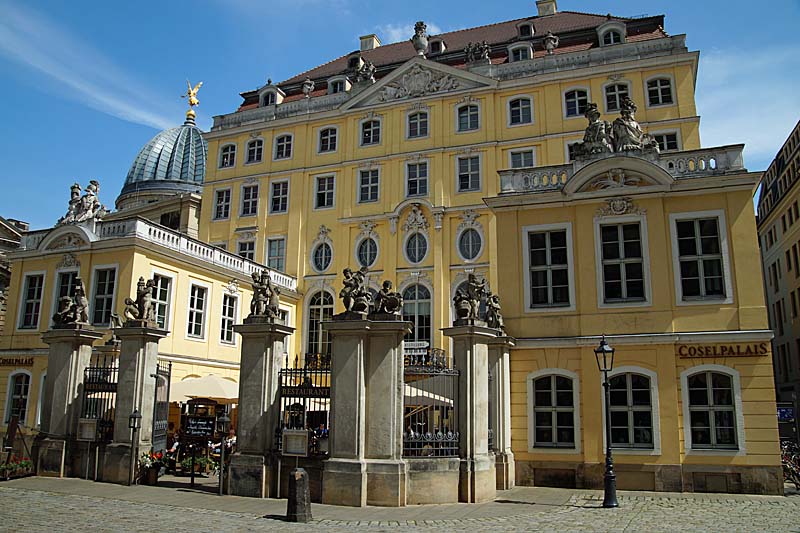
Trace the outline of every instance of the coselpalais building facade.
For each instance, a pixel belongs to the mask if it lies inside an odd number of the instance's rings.
[[[244,92],[238,110],[215,118],[210,132],[200,133],[190,115],[183,126],[160,133],[138,154],[113,213],[24,235],[21,251],[12,254],[12,286],[2,347],[0,412],[35,429],[48,352],[41,339],[60,296],[70,294],[78,276],[85,284],[93,324],[103,328],[135,292],[139,276],[154,278],[159,323],[171,332],[159,345],[160,358],[173,362],[173,381],[212,374],[237,382],[238,340],[231,327],[247,314],[252,274],[266,266],[281,295],[286,322],[297,329],[286,343],[286,361],[330,352],[330,339],[320,323],[340,311],[338,274],[346,267],[367,267],[372,288],[389,278],[404,297],[403,316],[414,326],[406,339],[407,350],[451,349],[441,330],[453,324],[453,297],[471,273],[485,279],[502,300],[506,332],[517,340],[510,356],[510,388],[505,398],[516,484],[596,488],[602,484],[605,416],[610,416],[619,487],[632,489],[780,493],[782,489],[769,330],[762,288],[752,193],[759,176],[744,169],[741,145],[701,149],[695,94],[699,53],[686,48],[686,36],[667,34],[662,16],[631,19],[558,10],[555,0],[539,0],[537,15],[430,37],[420,22],[411,41],[382,45],[376,35],[362,36],[360,49],[281,82]],[[610,414],[603,411],[601,379],[592,351],[603,335],[616,349]]]

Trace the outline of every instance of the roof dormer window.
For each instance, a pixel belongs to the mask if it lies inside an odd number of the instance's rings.
[[[446,49],[445,43],[441,40],[432,40],[429,44],[429,53],[433,55],[434,54],[438,54],[443,53]]]
[[[601,47],[611,46],[626,43],[626,26],[624,22],[617,20],[608,20],[608,21],[596,28],[599,43]]]
[[[350,82],[346,76],[339,76],[328,79],[328,94],[334,94],[346,92],[350,89]]]
[[[517,44],[509,47],[509,62],[514,62],[528,60],[533,58],[533,52],[532,47],[530,41],[525,43]]]
[[[605,46],[617,44],[622,44],[622,36],[618,31],[614,30],[610,30],[603,35],[603,45]]]
[[[352,70],[356,70],[360,68],[363,62],[363,60],[360,53],[356,52],[348,58],[348,69]]]
[[[532,24],[523,24],[518,27],[518,31],[519,37],[524,38],[528,38],[534,36],[534,30]]]
[[[284,95],[283,91],[279,87],[275,86],[270,83],[261,90],[259,94],[259,105],[262,107],[276,105],[282,103]]]
[[[272,92],[268,92],[263,95],[262,105],[264,106],[275,105],[276,101],[276,93]]]

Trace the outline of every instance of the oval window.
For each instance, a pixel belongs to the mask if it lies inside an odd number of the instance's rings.
[[[328,243],[322,243],[315,248],[313,254],[313,265],[316,270],[321,272],[327,270],[331,264],[332,256],[332,249]]]
[[[358,245],[357,254],[357,258],[360,265],[364,267],[370,267],[375,263],[378,251],[377,244],[373,238],[366,238]]]
[[[467,260],[474,260],[479,256],[482,245],[482,239],[480,234],[476,229],[470,228],[462,232],[459,238],[458,244],[460,253],[463,258]]]
[[[406,242],[406,253],[408,260],[412,263],[419,263],[424,259],[427,253],[427,248],[428,246],[427,239],[423,233],[415,233],[410,236]]]

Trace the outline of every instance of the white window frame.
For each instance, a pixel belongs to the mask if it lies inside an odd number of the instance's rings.
[[[230,220],[232,197],[232,187],[223,187],[221,188],[214,189],[213,194],[213,206],[212,221],[225,220]],[[229,196],[228,201],[228,212],[227,216],[221,217],[217,217],[218,199],[219,194],[227,191]]]
[[[618,80],[614,81],[610,81],[602,85],[603,108],[605,113],[619,113],[620,109],[615,109],[611,110],[608,106],[607,96],[606,92],[609,87],[620,85],[627,85],[627,95],[629,98],[632,97],[632,83],[627,80]]]
[[[27,375],[29,380],[28,389],[28,393],[26,397],[25,415],[24,419],[19,420],[19,424],[24,427],[28,427],[27,420],[30,414],[30,402],[33,385],[32,373],[29,370],[17,368],[10,372],[6,381],[7,387],[4,414],[2,424],[7,426],[10,420],[10,415],[12,400],[13,389],[12,388],[13,378],[18,375]]]
[[[535,167],[537,163],[537,146],[530,146],[528,147],[524,147],[516,148],[508,150],[508,168],[531,168],[529,167],[513,167],[512,161],[513,159],[513,154],[516,154],[524,152],[532,152],[533,164],[532,166]]]
[[[165,316],[164,329],[168,331],[168,337],[171,333],[172,317],[174,306],[174,299],[176,287],[175,287],[178,274],[177,273],[152,267],[150,279],[154,279],[155,276],[157,276],[170,279],[168,299],[166,306],[167,306]]]
[[[430,253],[431,245],[429,236],[425,232],[419,231],[412,231],[407,234],[403,240],[402,247],[403,254],[404,258],[408,264],[413,265],[420,265],[425,262],[428,257]],[[420,234],[425,238],[426,242],[426,248],[425,253],[420,260],[415,262],[411,260],[407,253],[407,244],[411,237],[416,234]]]
[[[209,312],[212,295],[212,289],[211,284],[194,278],[190,278],[187,297],[186,316],[184,331],[184,339],[195,342],[206,342],[208,334],[209,318]],[[204,303],[203,316],[202,333],[200,337],[190,335],[188,329],[190,322],[191,310],[191,292],[193,285],[205,289],[206,293],[206,297]]]
[[[239,257],[252,261],[256,261],[256,243],[255,239],[251,238],[246,238],[244,239],[238,239],[237,242],[236,250],[235,254]],[[247,258],[241,255],[241,244],[253,244],[253,253],[252,257]]]
[[[317,154],[330,154],[338,152],[339,148],[339,127],[335,125],[326,125],[318,128],[317,135]],[[322,150],[322,133],[328,130],[333,130],[335,133],[335,148],[332,150]]]
[[[354,255],[354,259],[356,263],[359,267],[363,266],[359,259],[359,248],[364,241],[371,239],[375,243],[376,247],[376,252],[375,259],[371,265],[366,265],[369,269],[376,265],[380,256],[380,241],[376,236],[372,235],[361,235],[355,242],[353,251]]]
[[[245,144],[245,155],[244,165],[254,165],[263,162],[264,149],[266,144],[263,138],[258,137],[248,140]],[[248,161],[250,149],[250,145],[259,141],[262,143],[261,150],[261,157],[252,161]]]
[[[334,263],[335,257],[335,252],[334,248],[333,243],[328,240],[323,241],[315,243],[312,247],[308,258],[310,264],[313,271],[319,274],[322,274],[328,271]],[[331,252],[331,258],[329,263],[325,269],[323,270],[318,269],[315,263],[315,254],[317,249],[322,245],[326,245],[330,248]]]
[[[259,107],[274,106],[278,104],[282,103],[283,95],[274,89],[266,89],[260,94],[259,99]],[[270,93],[272,95],[273,103],[265,103],[265,99]]]
[[[561,100],[563,112],[563,118],[566,120],[573,119],[584,118],[584,114],[579,112],[578,114],[574,115],[567,115],[567,107],[566,96],[569,92],[581,90],[586,92],[587,98],[587,105],[592,102],[592,99],[590,87],[586,86],[572,86],[563,90],[561,96]]]
[[[283,132],[278,134],[274,136],[273,157],[273,161],[281,161],[292,160],[294,156],[295,149],[294,144],[294,135],[290,132]],[[290,153],[288,157],[278,157],[279,140],[285,137],[289,138]]]
[[[344,75],[340,75],[338,76],[333,76],[327,80],[327,94],[329,95],[342,93],[350,91],[350,86],[349,79]],[[343,90],[339,91],[333,91],[334,85],[339,82],[342,82]]]
[[[467,134],[479,132],[481,129],[483,124],[482,117],[482,106],[480,100],[474,100],[458,104],[454,108],[454,128],[455,134]],[[459,130],[459,113],[461,109],[470,106],[476,106],[478,110],[478,125],[475,129]]]
[[[52,300],[50,317],[49,322],[51,326],[53,323],[52,317],[58,312],[59,298],[59,292],[60,286],[59,279],[62,274],[72,273],[76,274],[76,278],[80,278],[80,271],[78,267],[67,267],[65,268],[58,268],[54,273],[54,286],[52,290]],[[72,297],[73,293],[68,295]]]
[[[41,270],[39,271],[32,271],[24,272],[22,276],[21,290],[16,323],[16,331],[27,332],[38,331],[42,322],[42,316],[44,312],[44,302],[47,279],[47,271]],[[42,286],[39,307],[39,312],[35,326],[23,327],[22,325],[24,317],[28,278],[35,276],[42,276]]]
[[[336,205],[337,182],[335,173],[331,174],[315,175],[314,180],[313,210],[318,211],[334,209]],[[330,177],[333,181],[332,200],[332,204],[320,207],[317,204],[319,189],[320,179],[326,179]]]
[[[507,127],[512,128],[525,126],[529,126],[535,123],[534,100],[534,96],[527,94],[519,94],[508,97],[506,102],[507,120]],[[512,102],[518,100],[528,100],[530,107],[531,120],[528,122],[512,123],[511,110],[511,106]]]
[[[594,236],[596,275],[597,303],[599,309],[610,308],[641,307],[652,307],[652,295],[648,235],[647,220],[644,214],[633,214],[620,216],[596,217],[594,221]],[[609,303],[605,302],[602,254],[602,240],[600,226],[607,225],[628,224],[629,223],[638,222],[640,227],[640,243],[642,250],[642,261],[645,301],[615,302]]]
[[[613,454],[632,455],[658,456],[662,455],[660,424],[660,410],[658,380],[658,374],[654,371],[643,367],[632,365],[625,365],[616,368],[609,372],[609,378],[628,373],[640,374],[646,376],[650,381],[651,417],[653,432],[653,448],[630,448],[626,447],[622,448],[613,447]],[[605,390],[603,386],[603,378],[601,374],[598,378],[600,385],[603,429],[606,427],[606,417]],[[607,443],[605,430],[603,433],[603,446],[606,447]]]
[[[259,206],[259,202],[261,190],[260,183],[256,182],[257,183],[243,183],[240,187],[239,217],[245,217],[258,216]],[[255,206],[255,212],[245,214],[244,211],[245,199],[244,194],[246,188],[251,188],[256,187]]]
[[[611,46],[619,44],[625,44],[625,38],[624,33],[615,28],[610,28],[602,33],[600,37],[600,46],[603,47]],[[620,38],[619,42],[606,43],[605,40],[606,36],[612,32],[618,34]]]
[[[383,125],[383,116],[374,116],[365,118],[359,121],[358,132],[358,146],[364,148],[370,148],[383,145],[384,141],[385,131]],[[379,141],[367,144],[364,143],[364,126],[367,122],[378,121],[378,131]]]
[[[291,187],[289,178],[282,178],[280,179],[271,180],[269,183],[270,190],[269,191],[269,214],[284,214],[288,213],[289,209],[290,191]],[[279,211],[273,210],[274,187],[273,189],[273,185],[277,183],[286,183],[286,209]]]
[[[580,378],[578,374],[570,370],[559,368],[545,368],[528,374],[526,378],[526,388],[527,392],[526,405],[528,416],[528,452],[538,454],[582,454],[581,422],[580,403],[581,399],[580,392]],[[574,436],[575,444],[574,448],[556,447],[535,447],[535,421],[534,402],[535,398],[533,384],[536,379],[552,375],[561,376],[572,380],[573,386],[573,396]]]
[[[356,199],[358,204],[372,204],[380,201],[381,193],[381,174],[380,167],[361,168],[357,169],[356,174]],[[361,186],[362,172],[372,172],[377,170],[378,176],[378,189],[377,198],[374,200],[362,200],[361,193]]]
[[[117,299],[119,293],[120,283],[120,272],[119,263],[114,264],[96,265],[92,267],[91,278],[91,297],[89,301],[89,318],[91,324],[107,327],[109,324],[98,324],[94,323],[95,301],[97,286],[97,278],[99,270],[114,270],[114,290],[111,301],[111,311],[113,314],[116,309]]]
[[[486,248],[486,239],[484,234],[482,225],[477,224],[462,228],[462,229],[456,233],[455,245],[457,256],[465,263],[476,263],[483,255]],[[463,255],[460,246],[460,240],[462,235],[469,230],[474,230],[479,234],[481,241],[481,245],[477,254],[474,258],[470,259]]]
[[[286,256],[288,236],[284,235],[274,235],[266,238],[265,247],[265,259],[264,264],[269,268],[271,268],[280,272],[285,272],[286,266]],[[270,258],[269,251],[270,253],[270,242],[278,240],[283,240],[284,243],[283,248],[283,263],[284,269],[278,269],[270,266],[269,262]]]
[[[426,109],[413,109],[407,111],[405,115],[405,139],[413,141],[427,138],[430,136],[431,124],[431,115],[430,110]],[[415,136],[414,137],[410,136],[410,117],[417,114],[425,114],[427,117],[427,130],[425,135]]]
[[[670,150],[662,151],[662,153],[675,153],[683,150],[683,144],[681,135],[681,131],[678,129],[674,129],[672,130],[658,130],[650,132],[649,131],[650,135],[654,137],[660,135],[669,135],[674,134],[676,137],[677,145],[678,145],[676,150]]]
[[[716,210],[669,213],[669,228],[672,246],[673,280],[677,306],[710,305],[730,304],[734,303],[732,272],[730,264],[730,258],[728,242],[728,229],[724,209]],[[691,219],[710,218],[717,217],[720,236],[720,248],[722,257],[725,288],[725,297],[683,301],[677,233],[677,221]]]
[[[573,246],[574,248],[572,222],[557,223],[540,225],[529,225],[521,228],[521,233],[523,256],[524,309],[523,314],[539,314],[543,313],[562,314],[575,311],[576,305],[575,271]],[[530,290],[531,286],[530,263],[530,244],[528,236],[530,232],[544,232],[566,230],[566,236],[568,277],[569,289],[568,293],[570,301],[568,306],[548,307],[542,307],[532,308]]]
[[[404,198],[424,198],[430,196],[431,190],[431,165],[429,159],[428,158],[404,162]],[[426,172],[426,190],[425,194],[416,194],[412,196],[409,193],[409,165],[419,165],[421,164],[425,164]],[[419,177],[415,178],[419,181]]]
[[[732,367],[715,364],[704,364],[690,367],[682,371],[680,375],[684,440],[684,454],[689,455],[710,455],[737,456],[746,454],[745,428],[740,375],[738,371]],[[726,373],[732,380],[738,449],[692,449],[692,442],[689,401],[688,376],[700,372],[710,372]]]
[[[675,79],[673,75],[668,73],[659,73],[650,76],[645,79],[643,88],[646,108],[662,108],[674,106],[677,106],[677,95]],[[664,79],[669,80],[672,99],[671,103],[651,105],[650,100],[648,83],[657,79]]]
[[[455,194],[482,192],[483,187],[483,152],[475,152],[468,154],[455,156]],[[478,160],[478,187],[474,189],[460,189],[460,161],[463,159],[470,159],[477,156]]]
[[[227,143],[220,145],[219,150],[218,169],[226,169],[235,168],[236,164],[236,160],[238,155],[238,146],[234,143]],[[223,150],[229,147],[233,147],[233,164],[227,165],[223,165]]]
[[[236,324],[241,314],[241,294],[231,294],[227,292],[223,292],[222,301],[220,304],[220,315],[218,344],[221,346],[232,347],[237,345],[237,336],[236,331],[232,332],[232,339],[230,342],[222,340],[222,334],[224,322],[226,318],[223,312],[225,299],[226,297],[235,299],[235,302],[233,308],[234,312],[234,316],[228,320],[232,320],[232,325]]]
[[[516,43],[508,46],[508,62],[510,63],[534,59],[534,54],[533,47],[531,42],[523,42],[521,43]],[[521,49],[527,49],[529,56],[527,59],[513,59],[513,53],[518,50],[523,50]]]

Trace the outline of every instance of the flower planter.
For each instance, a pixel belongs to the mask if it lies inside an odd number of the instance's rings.
[[[142,477],[142,484],[152,486],[156,486],[158,482],[160,466],[152,466],[144,470]]]

